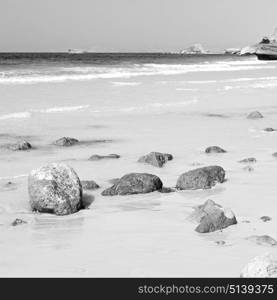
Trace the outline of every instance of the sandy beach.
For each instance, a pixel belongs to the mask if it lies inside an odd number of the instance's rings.
[[[268,132],[263,129],[270,127],[277,129],[277,110],[276,99],[277,83],[276,62],[258,61],[255,56],[238,57],[229,55],[177,56],[169,57],[119,58],[119,62],[109,61],[104,64],[79,64],[65,61],[49,64],[40,61],[28,66],[24,64],[3,67],[0,81],[0,276],[105,277],[238,277],[243,267],[256,256],[266,253],[277,254],[276,247],[258,244],[246,238],[255,235],[268,235],[277,240],[276,182],[277,170],[277,158],[271,155],[277,151],[277,131]],[[68,216],[60,216],[32,212],[29,203],[27,176],[34,169],[51,162],[62,162],[71,166],[82,180],[95,180],[100,188],[89,193],[94,197],[90,207]],[[158,175],[166,187],[175,187],[178,178],[183,172],[210,165],[220,165],[226,172],[226,181],[206,190],[178,191],[166,194],[156,192],[136,195],[105,197],[100,193],[111,185],[110,180],[132,172],[143,172]],[[209,199],[232,209],[237,219],[237,224],[219,231],[201,234],[195,231],[196,224],[188,220],[194,206],[202,204]],[[161,168],[137,162],[138,158],[152,151],[170,153],[175,157]],[[26,151],[9,151],[4,146],[23,139],[31,143],[33,149]],[[58,147],[52,143],[63,136],[79,139],[80,143],[70,147]],[[120,158],[90,161],[89,157],[95,154],[106,155],[112,153],[120,154]],[[227,153],[205,154],[206,147],[214,145],[222,147]],[[253,156],[257,161],[250,168],[238,161]],[[246,117],[252,111],[260,111],[265,118],[252,120]],[[17,217],[28,222],[19,226],[10,226]],[[261,216],[268,216],[272,219],[266,223],[261,220]]]

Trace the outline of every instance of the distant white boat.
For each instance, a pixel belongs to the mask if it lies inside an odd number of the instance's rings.
[[[68,49],[68,54],[81,54],[86,53],[88,52],[83,50],[77,49]]]

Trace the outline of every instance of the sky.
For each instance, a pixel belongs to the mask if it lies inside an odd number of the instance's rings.
[[[258,42],[265,35],[271,34],[277,26],[277,0],[272,0],[0,0],[0,52],[39,51],[66,51],[70,48],[102,52],[132,52],[165,51],[178,51],[196,43],[202,44],[206,49],[215,50],[220,50],[232,47],[241,47]]]

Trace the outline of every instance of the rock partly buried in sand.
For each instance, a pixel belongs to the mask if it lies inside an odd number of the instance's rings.
[[[176,188],[182,190],[208,189],[212,187],[217,183],[223,183],[225,179],[225,172],[223,168],[219,166],[207,166],[209,167],[204,167],[195,169],[182,174],[178,179],[177,181]]]
[[[21,219],[17,218],[11,223],[12,226],[16,226],[20,225],[27,224],[27,222]]]
[[[218,146],[209,146],[211,147],[207,147],[205,150],[205,153],[209,153],[207,154],[214,153],[226,153],[227,151]]]
[[[79,143],[79,140],[78,140],[74,138],[68,137],[63,137],[59,139],[54,142],[54,144],[58,146],[62,146],[66,147],[75,145],[75,144]]]
[[[91,180],[83,180],[81,181],[82,187],[85,190],[94,190],[100,188],[100,187],[95,181]]]
[[[221,230],[231,225],[237,224],[236,218],[233,212],[229,209],[224,208],[212,200],[207,200],[204,204],[196,207],[195,210],[189,217],[190,220],[200,223],[195,230],[200,233],[205,233],[212,232],[217,230]]]
[[[243,166],[243,170],[247,172],[253,172],[254,170],[254,168],[252,166],[248,165],[244,167]]]
[[[144,173],[131,173],[125,175],[117,182],[111,187],[103,191],[102,194],[104,196],[125,195],[138,194],[142,194],[151,192],[159,190],[161,190],[163,186],[163,184],[159,177],[155,175]]]
[[[246,158],[239,161],[237,162],[242,163],[248,163],[246,164],[251,163],[256,163],[257,162],[256,158],[252,157],[248,158]]]
[[[246,239],[254,242],[259,245],[274,246],[276,246],[277,245],[277,241],[271,237],[267,235],[263,235],[259,236],[258,235],[254,235],[252,236],[251,236],[247,238]]]
[[[82,204],[81,200],[82,196],[82,186],[78,176],[72,168],[65,164],[59,163],[52,163],[35,170],[31,171],[28,180],[28,187],[30,203],[32,210],[47,213],[52,213],[58,215],[65,215],[74,213],[81,209]]]
[[[247,278],[276,278],[277,276],[277,257],[267,253],[266,254],[259,256],[256,257],[245,266],[242,271],[240,275],[240,277]]]
[[[277,158],[277,152],[276,152],[272,154],[273,157]]]
[[[247,117],[247,119],[259,119],[264,118],[262,114],[258,111],[254,111],[250,113],[249,113]]]
[[[267,216],[263,216],[260,218],[263,222],[267,222],[271,220],[271,217]]]
[[[20,141],[14,144],[12,144],[8,145],[8,149],[15,151],[21,151],[30,150],[32,147],[30,143],[24,140],[22,141]]]
[[[276,129],[269,127],[270,128],[265,128],[264,131],[269,132],[277,131],[276,130]]]
[[[103,155],[99,155],[95,154],[97,155],[92,155],[89,159],[89,160],[94,161],[105,159],[116,159],[120,158],[120,155],[116,154]]]
[[[173,159],[173,157],[171,154],[156,152],[150,152],[150,153],[146,155],[139,158],[138,162],[150,164],[157,167],[161,167],[168,161]]]

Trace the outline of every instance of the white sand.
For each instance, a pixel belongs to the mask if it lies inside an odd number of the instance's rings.
[[[8,152],[0,150],[0,270],[0,276],[163,276],[209,277],[239,276],[241,270],[247,262],[257,255],[267,252],[277,254],[276,248],[257,245],[244,239],[251,235],[267,234],[277,239],[276,181],[277,175],[277,159],[271,156],[277,149],[277,132],[262,132],[265,127],[277,128],[277,113],[276,94],[277,90],[276,63],[257,64],[261,69],[206,72],[172,75],[141,76],[121,79],[98,79],[82,82],[47,83],[27,85],[0,85],[1,104],[0,123],[1,144],[18,139],[4,134],[24,136],[38,149],[28,152]],[[70,216],[58,217],[46,214],[34,214],[29,210],[26,175],[33,169],[48,162],[66,160],[76,171],[81,179],[94,179],[102,188],[93,192],[95,199],[90,208]],[[165,186],[175,186],[179,174],[196,167],[191,164],[196,162],[205,165],[218,164],[226,170],[227,182],[205,191],[189,191],[167,194],[153,193],[145,195],[106,197],[99,195],[103,189],[110,186],[108,180],[132,172],[148,172],[160,176]],[[231,207],[238,220],[238,224],[218,232],[207,234],[198,234],[193,230],[197,225],[185,220],[194,206],[202,203],[210,198],[225,207]],[[137,163],[137,158],[151,151],[167,152],[174,154],[174,160],[168,163],[161,169]],[[75,137],[81,140],[109,139],[113,142],[76,146],[65,149],[49,145],[61,136]],[[119,153],[122,159],[93,162],[86,160],[93,154],[104,154]],[[247,157],[255,157],[254,172],[246,172],[238,161]],[[226,154],[206,155],[203,149],[216,144],[227,150]],[[247,113],[258,109],[266,118],[258,120],[246,120]],[[26,220],[29,224],[13,227],[9,224],[17,217]],[[14,189],[7,189],[2,186],[10,180],[16,184]],[[273,219],[267,223],[260,220],[262,215],[268,215]],[[220,246],[214,242],[222,240],[227,244]],[[209,116],[206,114],[221,114],[225,117]]]

